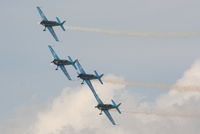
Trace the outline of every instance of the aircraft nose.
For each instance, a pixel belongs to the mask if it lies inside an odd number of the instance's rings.
[[[44,22],[42,21],[39,23],[42,25],[44,25]]]

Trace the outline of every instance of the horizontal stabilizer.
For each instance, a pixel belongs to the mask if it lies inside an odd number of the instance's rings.
[[[99,75],[96,70],[94,72],[97,78],[102,85],[103,83],[104,82],[100,79],[103,77],[103,74]]]
[[[77,70],[76,63],[78,61],[77,58],[74,62],[70,56],[68,56],[69,59],[75,69]]]
[[[65,30],[64,26],[63,26],[66,21],[61,22],[59,18],[57,17],[56,16],[57,21],[64,32]]]
[[[111,100],[114,106],[120,115],[121,113],[120,109],[119,111],[119,107],[121,104],[120,102],[117,106],[116,103],[115,104],[114,100]]]

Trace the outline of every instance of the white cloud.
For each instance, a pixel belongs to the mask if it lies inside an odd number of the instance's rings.
[[[27,128],[26,122],[20,120],[19,123],[25,126],[23,131],[23,128],[12,133],[13,134],[28,132],[30,134],[81,134],[87,133],[88,134],[113,134],[111,133],[120,134],[158,134],[167,134],[171,133],[176,134],[198,134],[200,130],[199,126],[200,124],[199,117],[200,109],[200,93],[196,91],[192,92],[183,91],[171,89],[168,93],[160,97],[154,102],[140,102],[140,96],[126,90],[125,85],[122,85],[123,79],[110,75],[104,79],[114,79],[118,81],[122,81],[120,84],[106,83],[104,85],[100,85],[97,80],[94,82],[94,86],[99,95],[105,103],[110,103],[110,99],[113,98],[118,102],[122,102],[122,106],[120,108],[124,114],[120,115],[117,112],[111,111],[111,113],[118,125],[114,126],[113,127],[105,115],[99,116],[99,110],[94,108],[97,103],[88,87],[86,86],[74,88],[65,88],[59,96],[53,100],[51,104],[46,109],[39,112],[34,116],[34,122],[29,123]],[[183,76],[174,86],[191,86],[200,87],[200,61],[197,61]],[[5,134],[10,134],[12,130],[14,131],[13,126],[3,128],[5,129]]]

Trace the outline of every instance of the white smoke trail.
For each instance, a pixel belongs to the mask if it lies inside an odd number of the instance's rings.
[[[150,38],[191,38],[200,37],[200,32],[180,32],[174,33],[176,32],[170,33],[161,33],[157,32],[159,33],[154,32],[156,33],[150,32],[137,32],[129,31],[113,30],[97,28],[80,27],[76,26],[67,26],[66,28],[69,30],[71,30],[83,32],[92,32],[104,34],[111,35],[121,36],[132,37]]]
[[[104,79],[104,82],[115,84],[122,85],[132,86],[146,88],[154,88],[165,89],[169,89],[170,87],[171,86],[163,83],[147,83],[143,82],[129,81],[122,81],[110,79]]]
[[[122,85],[132,86],[146,88],[154,88],[158,89],[171,90],[176,90],[182,92],[180,91],[185,92],[200,92],[200,88],[199,86],[191,85],[173,85],[161,83],[147,83],[143,82],[129,81],[122,81],[110,79],[105,79],[104,82],[115,84]]]
[[[175,118],[173,117],[182,118],[187,118],[198,119],[199,121],[200,117],[200,114],[195,114],[181,113],[182,112],[178,113],[172,113],[164,111],[160,112],[162,111],[158,112],[160,111],[150,111],[152,112],[138,110],[125,109],[127,110],[122,110],[120,111],[124,114],[128,114],[141,115],[154,116],[169,117]],[[118,112],[115,110],[110,110],[113,111]]]

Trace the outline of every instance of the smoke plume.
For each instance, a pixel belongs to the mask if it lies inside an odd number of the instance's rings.
[[[104,34],[109,35],[119,36],[132,37],[137,38],[135,37],[146,38],[191,38],[200,37],[200,32],[180,32],[174,33],[176,32],[172,33],[173,32],[167,33],[162,33],[156,32],[158,33],[154,32],[155,33],[151,32],[139,32],[127,31],[113,30],[97,28],[77,27],[79,26],[67,26],[69,27],[65,27],[69,30],[84,32],[91,32]]]

